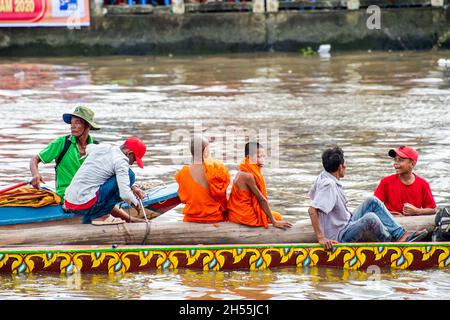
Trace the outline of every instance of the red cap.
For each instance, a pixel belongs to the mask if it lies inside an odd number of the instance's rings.
[[[134,152],[135,158],[137,163],[140,168],[144,168],[142,159],[144,156],[146,152],[146,147],[144,143],[139,138],[135,137],[131,137],[126,140],[124,144],[129,150]]]
[[[407,146],[401,146],[401,147],[394,149],[389,150],[388,154],[390,155],[388,156],[395,158],[397,155],[402,158],[406,159],[410,159],[417,163],[418,159],[418,154],[416,150]]]

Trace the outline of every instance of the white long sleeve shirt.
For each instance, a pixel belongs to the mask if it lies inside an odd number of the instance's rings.
[[[129,160],[122,151],[118,147],[105,144],[90,144],[87,148],[87,157],[75,175],[65,193],[65,199],[72,204],[81,205],[88,202],[96,197],[96,193],[103,184],[111,177],[115,174],[121,198],[130,204],[138,205],[138,201],[130,187],[129,170]]]

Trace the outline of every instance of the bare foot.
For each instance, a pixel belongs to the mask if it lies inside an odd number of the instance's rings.
[[[140,223],[145,222],[145,219],[138,218],[136,217],[130,216],[130,219],[126,222],[135,223]]]
[[[116,217],[120,218],[125,221],[131,223],[143,222],[146,220],[135,217],[121,209],[117,206],[115,206],[112,211],[111,214]]]

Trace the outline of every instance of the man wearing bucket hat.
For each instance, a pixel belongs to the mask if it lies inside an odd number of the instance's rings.
[[[99,130],[100,128],[94,121],[94,112],[86,106],[79,106],[71,113],[65,113],[62,117],[64,122],[70,125],[71,131],[69,135],[59,137],[53,141],[37,155],[33,156],[30,161],[30,169],[32,176],[31,185],[38,189],[41,183],[45,183],[39,171],[38,166],[41,161],[45,164],[55,161],[56,181],[56,193],[63,199],[66,190],[75,174],[82,164],[85,159],[87,145],[91,144],[95,142],[89,134],[91,130]]]
[[[86,159],[74,177],[66,192],[64,206],[69,212],[82,215],[84,224],[91,223],[95,225],[112,224],[116,224],[126,222],[143,222],[144,220],[133,217],[117,206],[117,203],[123,200],[127,202],[138,210],[138,198],[144,198],[146,194],[135,185],[135,175],[130,166],[136,162],[139,167],[143,168],[143,158],[146,152],[146,146],[141,140],[135,137],[130,137],[119,147],[106,144],[88,146]]]
[[[415,166],[418,160],[418,155],[417,151],[410,147],[406,146],[401,147],[389,150],[388,155],[394,159],[394,168],[396,173],[383,178],[375,191],[375,196],[381,200],[392,214],[409,216],[416,215],[422,215],[435,214],[436,210],[436,204],[428,182],[413,172]]]

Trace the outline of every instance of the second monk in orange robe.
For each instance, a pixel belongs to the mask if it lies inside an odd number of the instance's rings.
[[[239,167],[240,170],[234,180],[230,197],[228,204],[228,221],[251,226],[263,226],[267,228],[269,223],[272,223],[274,227],[285,229],[290,228],[292,224],[282,220],[281,215],[277,212],[270,210],[269,204],[267,198],[266,184],[263,176],[261,172],[261,168],[264,164],[265,154],[265,149],[258,143],[255,142],[251,143],[247,143],[245,147],[245,157]]]
[[[191,153],[193,157],[193,163],[184,167],[176,174],[175,178],[179,185],[178,193],[182,203],[186,203],[183,211],[184,215],[183,221],[187,222],[210,223],[222,222],[226,220],[226,210],[227,204],[226,191],[230,181],[230,176],[228,170],[221,162],[211,159],[209,155],[209,141],[205,138],[201,136],[194,136],[191,141]]]

